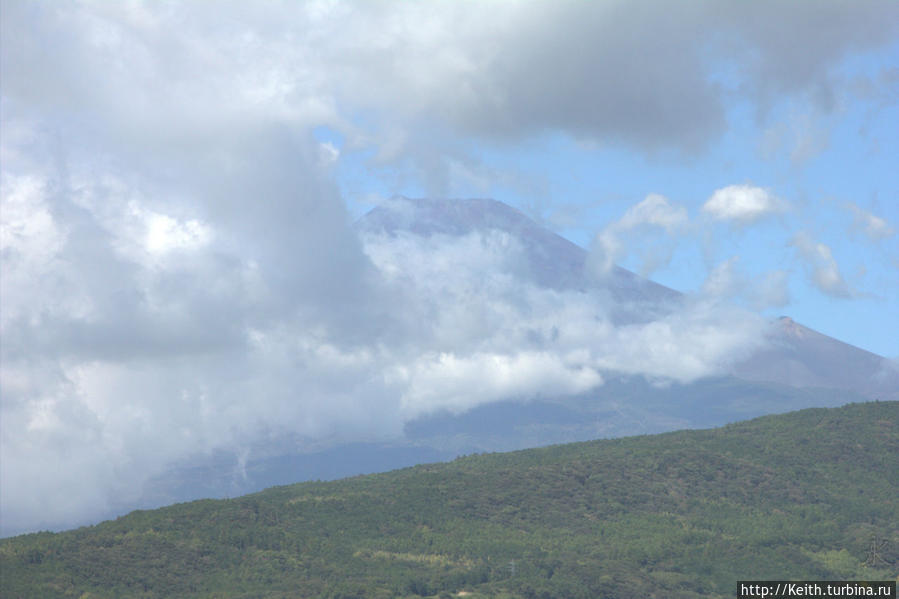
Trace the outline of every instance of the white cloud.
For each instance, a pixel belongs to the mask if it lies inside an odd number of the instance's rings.
[[[641,254],[642,262],[641,275],[648,276],[659,268],[665,266],[670,259],[674,248],[670,240],[686,227],[688,220],[686,207],[675,204],[660,194],[650,193],[640,202],[630,207],[620,219],[608,225],[596,235],[592,243],[588,267],[595,276],[603,277],[631,251],[636,250]],[[647,233],[644,229],[649,227],[662,228],[669,239],[665,241],[657,235]]]
[[[0,251],[14,253],[19,260],[27,261],[29,268],[42,268],[60,252],[65,242],[65,232],[51,213],[46,198],[46,182],[40,177],[33,175],[16,175],[4,172],[0,181],[0,193],[3,199],[2,221],[0,219]]]
[[[686,224],[688,220],[686,208],[672,203],[665,197],[659,194],[651,193],[642,201],[628,209],[615,228],[626,230],[642,225],[653,225],[663,228],[668,232],[673,232]]]
[[[726,298],[734,296],[741,291],[744,286],[744,282],[738,273],[736,272],[739,261],[739,256],[734,256],[714,267],[710,272],[702,286],[702,291],[704,295],[717,298]]]
[[[786,153],[793,165],[800,166],[819,155],[829,147],[830,143],[828,130],[824,125],[822,115],[827,110],[809,110],[804,106],[798,114],[791,114],[786,122],[777,123],[764,130],[759,146],[763,157],[770,160],[781,157]]]
[[[401,398],[403,416],[409,419],[441,409],[446,409],[458,413],[484,403],[512,397],[526,399],[542,396],[570,395],[587,391],[600,385],[603,379],[594,367],[582,364],[567,364],[562,356],[548,352],[523,351],[510,355],[490,353],[475,353],[466,357],[450,353],[426,355],[413,363],[396,368],[390,375],[392,380],[401,384],[406,390]]]
[[[483,374],[485,382],[481,391],[474,388],[456,395],[466,408],[473,397],[491,395],[517,378],[527,377],[527,388],[574,392],[583,385],[600,383],[591,373],[606,369],[685,381],[721,371],[730,356],[756,344],[760,320],[744,312],[707,303],[695,303],[683,312],[643,324],[616,326],[608,314],[612,307],[603,295],[587,291],[561,291],[535,286],[526,275],[516,274],[521,249],[488,231],[464,236],[366,236],[365,247],[377,266],[402,281],[412,304],[402,308],[415,322],[428,323],[420,335],[430,335],[430,347],[456,348],[454,352],[442,352],[423,357],[429,367],[416,366],[406,373],[410,381],[415,371],[425,378],[454,370],[471,375],[461,377],[463,387]],[[716,337],[711,329],[730,318],[727,332]],[[430,391],[448,389],[454,386],[445,381]],[[708,339],[705,344],[695,344],[693,333]],[[570,377],[566,385],[556,379],[562,375]],[[474,265],[486,264],[484,271]],[[521,374],[511,376],[520,366]],[[532,367],[531,376],[523,372]],[[420,391],[410,395],[421,398]]]
[[[753,291],[750,298],[752,307],[760,311],[769,308],[786,306],[790,303],[789,280],[789,272],[782,270],[777,270],[765,274],[760,281],[757,281],[753,286]]]
[[[702,286],[700,296],[708,301],[722,302],[727,301],[746,306],[755,311],[760,312],[769,308],[782,307],[790,303],[789,280],[789,273],[781,269],[755,275],[748,274],[741,267],[741,256],[733,256],[711,268]]]
[[[895,230],[888,221],[867,211],[853,203],[847,203],[846,205],[853,215],[852,228],[861,231],[873,241],[879,241],[890,237],[895,234]]]
[[[684,310],[645,324],[619,327],[613,331],[612,338],[607,340],[616,349],[598,356],[599,363],[602,367],[620,371],[688,382],[701,377],[724,373],[728,366],[745,357],[762,343],[761,335],[765,328],[764,321],[759,317],[738,309],[701,301]]]
[[[843,278],[837,263],[832,254],[831,248],[825,244],[817,242],[806,233],[800,231],[793,239],[791,243],[805,262],[810,274],[811,282],[822,292],[833,297],[844,298],[849,298],[853,296],[853,292]]]
[[[153,214],[147,218],[147,232],[145,241],[146,247],[151,253],[164,253],[173,249],[186,248],[195,249],[208,243],[211,234],[210,230],[196,219],[192,219],[182,223],[172,217],[162,214]]]
[[[786,203],[773,195],[766,189],[744,184],[742,185],[732,185],[716,190],[703,206],[701,210],[718,220],[732,221],[742,224],[752,223],[770,214],[784,211],[787,207]]]
[[[790,304],[789,283],[789,272],[782,270],[776,270],[753,276],[746,273],[740,268],[741,260],[740,256],[734,256],[712,268],[702,286],[701,296],[718,301],[729,300],[737,302],[759,312],[774,307],[782,307]]]
[[[626,253],[624,245],[614,231],[605,229],[595,236],[590,248],[590,253],[587,265],[588,272],[592,275],[601,278],[607,276]]]

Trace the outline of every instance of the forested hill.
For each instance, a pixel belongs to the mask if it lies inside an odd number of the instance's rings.
[[[899,575],[899,402],[877,402],[769,416],[716,429],[589,442],[502,454],[468,456],[447,464],[435,464],[332,482],[316,482],[280,487],[232,500],[207,500],[139,512],[95,526],[57,534],[33,534],[0,541],[1,597],[19,597],[454,597],[734,597],[737,579],[893,579]]]

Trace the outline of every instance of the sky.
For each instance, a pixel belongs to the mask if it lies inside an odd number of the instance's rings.
[[[821,332],[888,358],[899,358],[899,6],[894,1],[689,2],[674,11],[662,0],[575,2],[269,2],[255,3],[29,2],[3,0],[0,9],[0,524],[4,532],[81,524],[139,497],[143,483],[178,462],[224,449],[244,452],[267,439],[289,434],[310,441],[372,439],[401,434],[405,421],[441,409],[462,411],[480,403],[542,393],[579,393],[599,386],[609,370],[683,382],[715,374],[760,344],[766,320],[784,314]],[[515,275],[522,248],[489,232],[457,239],[361,236],[351,224],[367,210],[395,197],[489,197],[505,202],[586,249],[600,274],[616,263],[692,297],[686,312],[628,328],[616,327],[595,296],[544,289]]]

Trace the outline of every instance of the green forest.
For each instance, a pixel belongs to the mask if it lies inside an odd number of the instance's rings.
[[[899,576],[899,402],[873,402],[764,417],[719,428],[578,443],[509,453],[472,455],[441,463],[335,481],[299,483],[229,500],[203,500],[129,514],[112,521],[61,533],[30,534],[0,541],[0,597],[179,598],[450,598],[643,598],[734,597],[737,580],[890,580]]]

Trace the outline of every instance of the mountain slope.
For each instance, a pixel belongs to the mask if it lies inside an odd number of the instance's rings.
[[[41,533],[0,541],[0,595],[5,597],[120,596],[161,597],[446,597],[464,590],[472,597],[731,597],[738,579],[892,579],[899,573],[899,402],[880,402],[770,416],[717,429],[590,442],[503,454],[483,455],[329,483],[309,483],[275,488],[240,499],[197,502],[133,514],[96,526],[60,534]]]
[[[796,387],[824,387],[854,391],[868,397],[891,400],[899,398],[899,365],[874,354],[832,338],[804,326],[787,317],[781,317],[767,345],[734,367],[734,375],[747,380],[777,382]]]

